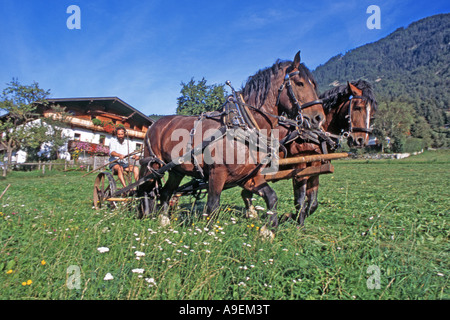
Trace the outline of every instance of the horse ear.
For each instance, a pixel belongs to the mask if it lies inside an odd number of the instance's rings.
[[[295,56],[292,66],[293,68],[298,69],[298,68],[300,64],[301,59],[300,56],[300,52],[299,50]]]
[[[357,96],[362,95],[362,90],[361,90],[352,84],[348,81],[347,80],[347,84],[348,92],[353,95]]]

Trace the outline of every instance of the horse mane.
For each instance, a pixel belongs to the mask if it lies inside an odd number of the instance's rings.
[[[249,77],[245,85],[241,88],[241,92],[245,101],[249,104],[257,108],[261,108],[265,103],[269,93],[272,89],[274,80],[279,72],[283,72],[284,70],[292,65],[292,61],[283,61],[279,59],[272,66],[260,70],[254,75]],[[308,68],[302,63],[299,66],[300,76],[311,81],[315,88],[317,88],[317,84]]]
[[[323,105],[325,111],[328,111],[333,108],[337,106],[339,101],[342,101],[343,98],[350,95],[348,90],[348,85],[341,85],[326,91],[318,97],[323,100],[324,104]],[[362,96],[364,96],[371,105],[374,110],[377,110],[378,105],[375,97],[372,85],[366,80],[360,79],[356,81],[351,81],[351,84],[355,86],[362,91]]]

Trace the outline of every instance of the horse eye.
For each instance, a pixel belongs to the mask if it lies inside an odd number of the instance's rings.
[[[294,82],[299,86],[303,87],[304,86],[304,82],[299,80]]]

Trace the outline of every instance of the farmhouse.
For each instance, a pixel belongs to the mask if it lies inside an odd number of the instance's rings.
[[[58,153],[58,157],[62,159],[71,160],[75,158],[84,158],[94,156],[106,156],[109,152],[109,145],[110,141],[113,136],[114,129],[118,126],[124,126],[127,130],[128,138],[130,141],[130,153],[142,147],[144,138],[148,128],[155,121],[117,97],[88,97],[86,98],[62,98],[48,99],[49,104],[47,107],[42,105],[37,108],[38,113],[47,117],[59,117],[51,109],[51,105],[58,105],[65,108],[65,110],[69,115],[65,121],[67,126],[63,130],[62,135],[69,140],[66,145],[61,148]],[[18,151],[14,160],[18,163],[22,163],[26,161],[26,153],[22,151]],[[42,145],[40,155],[45,156],[48,152],[50,146]]]

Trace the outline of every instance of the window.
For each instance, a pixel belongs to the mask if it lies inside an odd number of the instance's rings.
[[[99,142],[99,144],[104,145],[105,145],[106,136],[104,135],[100,135]]]
[[[76,141],[80,141],[81,137],[81,134],[79,133],[75,133],[74,136],[74,140]]]
[[[142,149],[142,144],[140,143],[136,143],[136,148],[135,149],[136,151]]]

